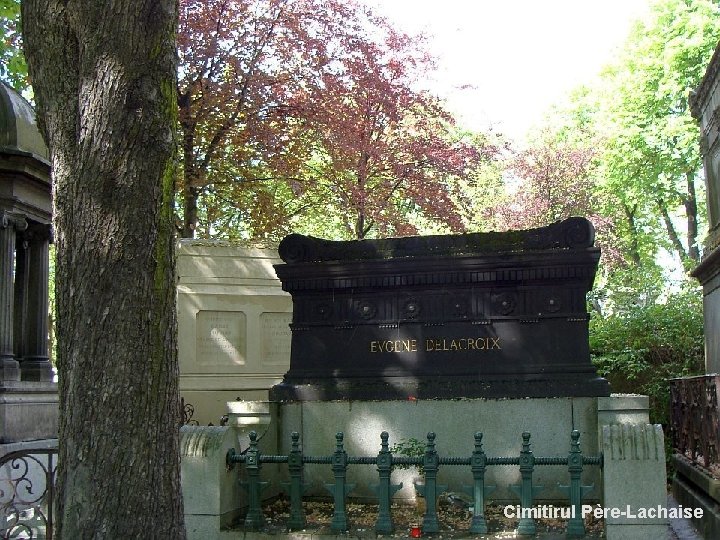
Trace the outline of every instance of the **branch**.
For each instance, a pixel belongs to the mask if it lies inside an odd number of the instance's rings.
[[[237,107],[235,111],[226,120],[215,133],[206,149],[205,155],[199,166],[200,170],[206,170],[217,148],[229,130],[234,126],[247,98],[250,82],[260,60],[262,54],[270,39],[274,33],[275,28],[284,10],[280,9],[256,48],[254,54],[247,71],[242,77],[242,82],[241,91],[236,99]]]
[[[680,256],[681,261],[687,261],[688,255],[682,243],[669,215],[665,201],[661,198],[658,198],[656,202],[663,218],[664,223],[672,244],[674,248]]]
[[[363,238],[365,237],[374,226],[375,225],[375,221],[373,220],[371,220],[369,224],[363,229]]]

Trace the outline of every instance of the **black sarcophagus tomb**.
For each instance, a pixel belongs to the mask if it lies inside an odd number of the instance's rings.
[[[330,241],[294,234],[285,238],[278,248],[284,264],[275,265],[276,273],[293,299],[291,363],[282,383],[272,387],[270,395],[273,400],[375,400],[419,398],[609,396],[609,383],[598,376],[589,356],[586,294],[592,286],[601,252],[594,245],[594,228],[585,218],[573,218],[533,230],[354,241]]]

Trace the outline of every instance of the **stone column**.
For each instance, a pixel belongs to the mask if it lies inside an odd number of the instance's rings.
[[[37,223],[32,223],[29,229],[29,255],[27,301],[27,311],[24,355],[20,362],[21,374],[21,379],[29,381],[52,381],[53,375],[48,352],[48,313],[49,255],[50,226]]]
[[[26,328],[28,276],[29,260],[28,239],[26,233],[19,233],[16,235],[15,258],[14,306],[13,316],[14,322],[14,350],[15,358],[19,360],[25,353],[25,340]]]
[[[14,306],[14,296],[13,285],[16,232],[24,230],[27,225],[24,219],[17,217],[5,212],[0,212],[0,382],[19,381],[18,363],[14,356],[13,344],[14,330],[13,310]]]

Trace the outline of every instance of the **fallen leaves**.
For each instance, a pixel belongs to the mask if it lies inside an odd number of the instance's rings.
[[[473,536],[469,533],[472,517],[471,512],[445,502],[441,499],[438,505],[438,520],[440,527],[439,537],[462,537]],[[333,534],[330,529],[334,509],[332,501],[309,500],[302,503],[307,522],[304,530],[316,534]],[[366,532],[369,536],[374,535],[374,528],[378,512],[378,504],[347,502],[346,512],[350,530],[363,537]],[[396,530],[392,537],[408,537],[412,526],[422,526],[423,521],[424,503],[419,507],[414,505],[393,503],[391,507],[391,516]],[[486,506],[485,516],[491,536],[495,538],[514,538],[513,531],[517,528],[518,519],[506,518],[503,513],[504,505],[492,504]],[[290,514],[290,506],[288,498],[282,497],[264,503],[263,512],[267,520],[267,531],[279,533],[284,531]],[[566,521],[561,519],[540,519],[536,521],[538,533],[562,537],[566,529]],[[589,518],[584,521],[588,538],[604,538],[604,520]],[[511,536],[497,536],[498,533],[511,534]]]

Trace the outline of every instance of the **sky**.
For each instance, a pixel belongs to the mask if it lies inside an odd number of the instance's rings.
[[[491,128],[521,142],[530,127],[539,123],[550,106],[561,101],[574,87],[591,81],[613,57],[613,52],[622,46],[634,20],[644,17],[648,12],[649,0],[542,0],[362,0],[377,12],[387,17],[400,29],[412,34],[425,33],[430,37],[430,52],[437,58],[438,70],[430,88],[447,101],[448,106],[464,127],[484,131]]]

